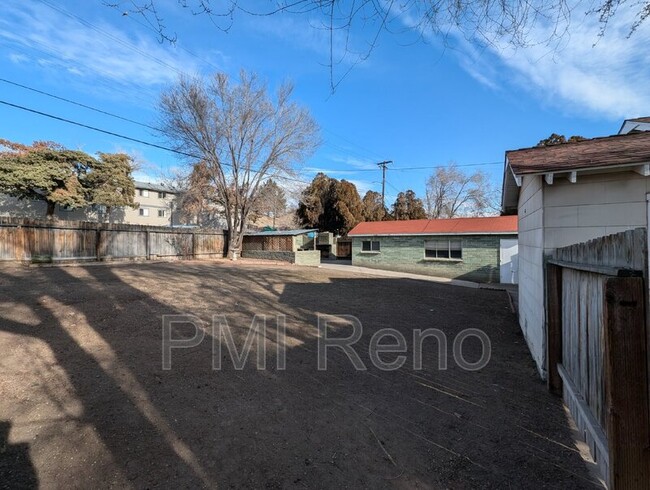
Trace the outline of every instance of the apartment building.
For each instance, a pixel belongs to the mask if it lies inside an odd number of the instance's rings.
[[[136,181],[135,185],[136,189],[135,202],[139,203],[139,207],[135,209],[129,207],[112,209],[110,218],[106,213],[102,206],[89,206],[85,208],[73,209],[67,209],[57,205],[55,209],[55,216],[61,220],[88,221],[109,221],[118,223],[160,226],[172,226],[179,223],[180,214],[177,210],[177,192],[165,185]],[[21,200],[5,195],[0,194],[0,216],[42,218],[46,217],[46,205],[44,201],[26,200]]]
[[[139,203],[138,209],[129,208],[125,208],[124,213],[124,223],[161,226],[168,226],[178,223],[178,219],[174,217],[176,192],[163,184],[154,184],[136,181],[135,184],[136,190],[135,201]]]

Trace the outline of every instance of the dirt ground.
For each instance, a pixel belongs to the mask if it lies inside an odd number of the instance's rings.
[[[341,271],[287,266],[192,262],[0,269],[0,487],[78,488],[82,487],[179,488],[215,487],[294,488],[593,488],[596,484],[574,443],[561,400],[549,394],[538,377],[505,292],[465,288],[407,279],[369,277]],[[239,347],[255,313],[286,315],[286,370],[276,370],[276,334],[270,327],[266,334],[267,370],[256,370],[253,350],[244,369],[237,371],[222,350],[222,370],[212,370],[212,336],[193,348],[172,350],[172,370],[162,370],[162,314],[193,313],[209,327],[213,314],[225,314]],[[413,371],[411,345],[406,365],[397,371],[382,371],[371,365],[368,349],[372,333],[387,326],[399,330],[410,343],[413,328],[439,328],[447,334],[450,346],[457,333],[468,327],[483,329],[491,339],[492,361],[482,370],[468,373],[450,359],[447,371],[438,369],[438,349],[433,339],[424,342],[423,371]],[[365,329],[356,347],[368,370],[358,372],[341,350],[329,351],[327,371],[317,371],[317,313],[356,315]],[[470,339],[464,343],[466,359],[476,360],[480,344]],[[193,334],[191,325],[174,325],[173,338]],[[335,335],[344,336],[349,331],[339,325]],[[381,358],[392,361],[397,354],[384,353]]]

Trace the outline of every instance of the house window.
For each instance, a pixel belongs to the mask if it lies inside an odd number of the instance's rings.
[[[161,199],[165,199],[166,197],[166,192],[158,192],[158,198]]]
[[[428,240],[424,242],[425,254],[425,258],[438,259],[462,259],[462,244],[461,240],[441,239],[436,240]]]
[[[166,211],[161,209],[159,210],[158,211],[158,217],[165,217],[166,213]]]
[[[142,197],[149,197],[149,191],[145,189],[139,189],[139,195]]]
[[[145,208],[140,208],[139,211],[139,215],[144,217],[148,217],[149,215],[149,209]]]
[[[362,252],[380,252],[380,243],[381,242],[377,241],[364,240],[363,242],[362,240]]]

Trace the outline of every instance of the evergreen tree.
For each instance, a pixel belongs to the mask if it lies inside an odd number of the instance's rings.
[[[400,192],[393,206],[393,219],[398,220],[426,219],[427,217],[422,200],[416,197],[415,192],[411,190],[407,190],[406,192]]]

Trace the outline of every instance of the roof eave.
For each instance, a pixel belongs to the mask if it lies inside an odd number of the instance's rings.
[[[517,214],[518,208],[518,204],[521,181],[514,172],[506,155],[503,184],[502,188],[501,211],[503,215],[510,215]]]
[[[478,232],[428,232],[406,233],[379,233],[349,234],[347,235],[352,238],[371,237],[376,237],[385,236],[390,237],[395,236],[399,237],[404,236],[456,236],[465,235],[469,236],[486,235],[514,235],[518,234],[518,231],[514,231],[509,231]]]
[[[650,163],[648,160],[640,160],[638,161],[621,164],[596,166],[572,167],[562,167],[543,169],[536,169],[529,171],[521,170],[517,171],[511,166],[515,178],[525,176],[536,176],[550,174],[560,174],[572,172],[590,172],[603,170],[612,172],[633,170],[637,167]]]

